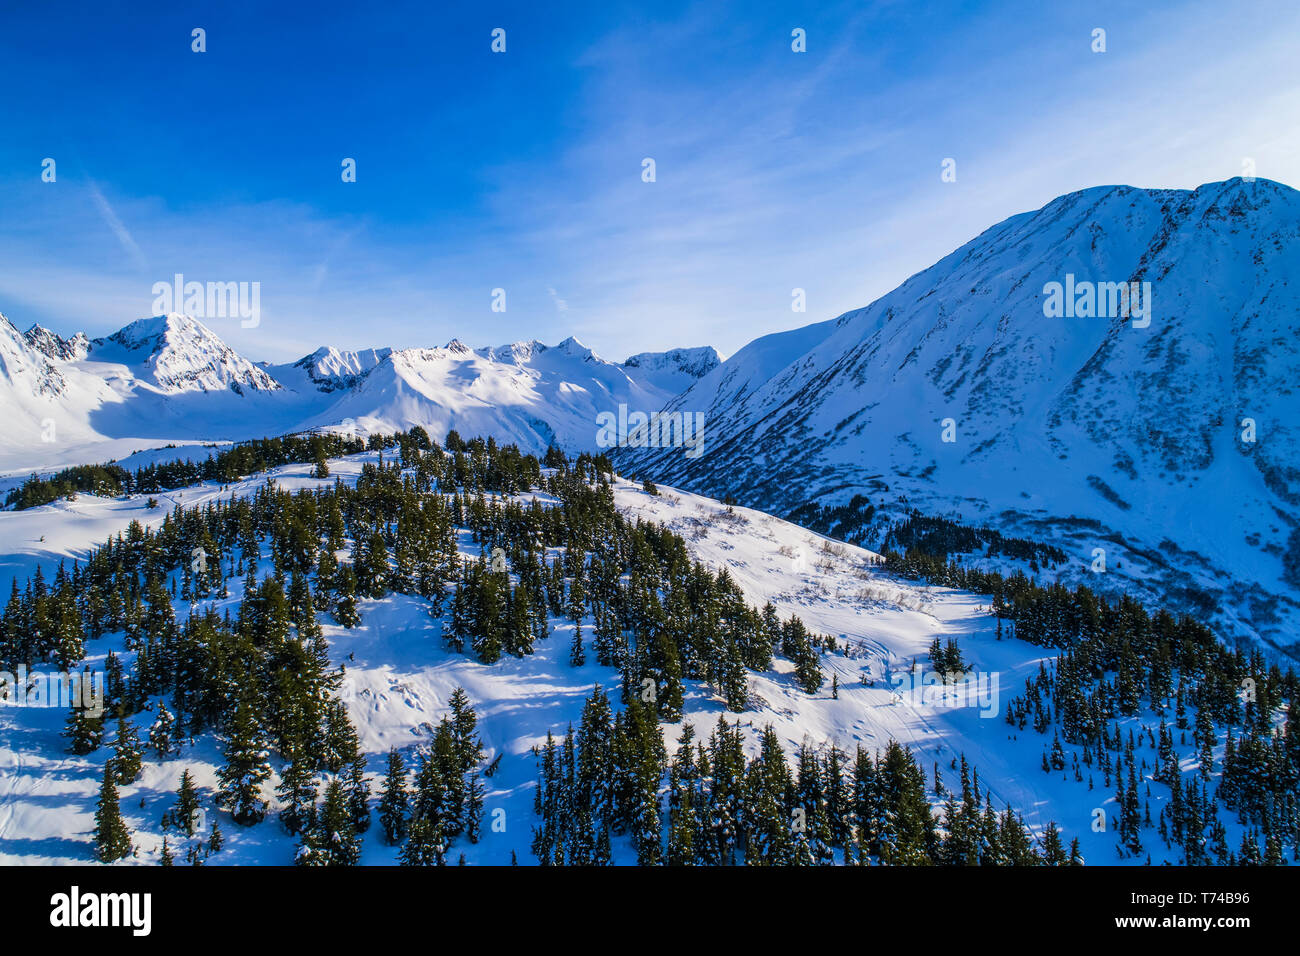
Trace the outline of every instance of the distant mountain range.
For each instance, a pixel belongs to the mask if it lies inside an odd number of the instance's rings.
[[[7,422],[0,443],[0,467],[23,470],[116,457],[148,444],[243,439],[317,428],[354,427],[362,433],[423,426],[439,438],[453,427],[465,434],[490,434],[536,453],[555,443],[569,449],[596,449],[596,415],[622,405],[653,412],[721,361],[710,347],[634,355],[625,364],[606,361],[572,337],[553,347],[534,341],[474,350],[455,340],[440,348],[343,350],[325,347],[291,364],[255,363],[235,352],[201,321],[185,315],[171,314],[138,320],[109,336],[90,340],[81,332],[68,339],[37,325],[24,333],[0,315],[0,412]]]

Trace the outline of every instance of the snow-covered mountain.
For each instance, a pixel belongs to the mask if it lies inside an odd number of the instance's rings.
[[[50,358],[65,361],[73,361],[85,358],[90,348],[90,342],[84,333],[79,332],[69,339],[65,339],[57,334],[37,324],[28,329],[23,336],[30,346]]]
[[[81,332],[67,339],[37,325],[22,336],[8,319],[0,323],[0,408],[7,424],[0,439],[0,467],[19,471],[119,457],[161,441],[194,441],[207,434],[219,439],[289,423],[296,418],[294,401],[268,373],[235,352],[201,322],[174,314],[139,320],[107,337],[89,340]]]
[[[4,316],[0,314],[0,413],[5,425],[0,431],[0,460],[20,466],[39,458],[62,438],[63,450],[72,455],[93,432],[86,423],[87,417],[114,394],[106,382],[83,375],[72,363],[62,361],[33,345],[33,341],[60,353],[65,340],[41,334],[44,330],[35,327],[25,336]]]
[[[242,395],[246,391],[273,391],[281,387],[270,375],[234,351],[209,329],[193,318],[175,313],[138,320],[108,337],[93,340],[87,357],[98,363],[115,363],[128,367],[137,381],[148,383],[164,394],[199,391],[210,392],[226,390]]]
[[[439,437],[453,427],[464,434],[490,434],[502,442],[512,442],[530,451],[542,451],[549,445],[578,450],[596,448],[597,414],[617,410],[620,404],[650,412],[662,407],[675,393],[657,383],[653,374],[642,377],[636,368],[605,361],[573,337],[551,348],[535,341],[474,350],[455,339],[442,348],[405,349],[390,353],[336,402],[305,423],[308,427],[324,427],[350,420],[365,431],[389,431],[420,425]]]
[[[117,457],[150,446],[248,438],[313,428],[390,432],[420,424],[433,433],[489,434],[537,453],[554,443],[572,451],[597,448],[601,413],[675,411],[703,415],[703,448],[619,449],[623,471],[788,514],[806,503],[841,504],[862,493],[888,518],[912,507],[1056,544],[1072,558],[1065,577],[1174,604],[1216,621],[1224,632],[1294,649],[1300,628],[1300,405],[1295,337],[1300,316],[1300,193],[1274,182],[1233,180],[1190,191],[1103,187],[1073,193],[995,226],[876,302],[829,321],[759,338],[725,361],[711,348],[676,349],[609,363],[572,338],[550,347],[531,341],[475,350],[455,340],[440,348],[344,350],[324,347],[288,365],[257,364],[236,353],[200,321],[176,314],[145,319],[94,342],[0,322],[0,467],[18,471]]]
[[[288,387],[304,391],[314,387],[318,391],[328,393],[353,387],[391,353],[391,349],[342,350],[331,347],[324,347],[290,364],[266,367],[274,378]],[[300,381],[305,377],[307,382]]]
[[[1080,580],[1156,594],[1225,625],[1226,630],[1294,649],[1300,626],[1300,362],[1300,193],[1276,182],[1234,179],[1189,191],[1102,187],[1076,192],[996,225],[877,301],[829,322],[758,339],[670,402],[670,409],[706,414],[706,451],[694,459],[679,449],[619,449],[620,468],[783,514],[806,502],[841,503],[862,492],[875,504],[907,505],[1055,542],[1069,552]],[[1118,287],[1100,283],[1137,283],[1128,318],[1119,313]],[[1095,573],[1095,548],[1106,549],[1106,574]],[[1097,318],[1096,294],[1113,314]],[[1057,309],[1054,294],[1078,307]]]
[[[37,325],[24,334],[0,317],[0,409],[10,423],[0,444],[0,467],[21,471],[121,457],[147,445],[237,440],[315,428],[389,432],[421,425],[439,438],[454,427],[465,434],[490,434],[537,453],[554,443],[573,451],[597,449],[597,415],[626,407],[648,413],[659,409],[682,388],[717,365],[718,355],[711,347],[642,354],[622,364],[604,360],[572,337],[553,347],[532,341],[474,350],[454,340],[443,348],[343,350],[325,346],[297,361],[280,365],[257,364],[233,350],[203,323],[189,316],[171,314],[138,320],[110,336],[89,340],[81,332],[68,339]]]
[[[43,351],[32,347],[25,336],[4,316],[0,314],[0,373],[7,398],[28,394],[51,397],[59,394],[67,387],[63,377],[53,365],[50,356]]]
[[[665,352],[648,352],[635,354],[625,360],[624,366],[638,370],[641,375],[652,380],[656,385],[676,393],[684,390],[718,366],[723,361],[717,350],[711,347],[673,349]]]

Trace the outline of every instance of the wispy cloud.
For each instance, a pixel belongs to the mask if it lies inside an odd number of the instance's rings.
[[[126,227],[103,194],[100,188],[93,180],[88,180],[88,190],[101,216],[137,268],[141,270],[147,269],[148,263],[142,251]]]

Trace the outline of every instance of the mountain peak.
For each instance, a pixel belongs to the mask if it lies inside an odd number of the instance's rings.
[[[591,349],[586,346],[575,336],[570,335],[554,347],[558,351],[564,354],[587,359],[596,359],[600,358]]]
[[[288,366],[273,368],[271,373],[279,380],[294,387],[286,376],[305,374],[312,387],[321,392],[333,392],[347,389],[356,385],[393,351],[389,348],[353,350],[344,350],[329,346],[323,346]]]
[[[180,313],[168,313],[134,320],[107,337],[94,340],[96,344],[109,340],[126,349],[133,350],[157,346],[162,342],[183,337],[220,341],[216,334],[196,319]]]
[[[78,332],[70,339],[65,339],[52,331],[34,323],[23,335],[29,346],[50,358],[62,361],[75,361],[85,358],[90,348],[90,341],[83,332]]]
[[[108,337],[96,339],[90,345],[95,359],[142,366],[160,390],[167,393],[228,390],[243,395],[245,390],[273,392],[281,387],[268,373],[237,353],[209,328],[193,317],[176,312],[136,320]]]
[[[721,354],[712,346],[676,348],[660,352],[643,352],[628,357],[623,364],[633,368],[649,368],[668,365],[674,366],[696,378],[702,377],[723,361]]]
[[[525,341],[521,340],[499,347],[488,347],[478,350],[478,354],[490,360],[518,364],[528,364],[534,356],[547,351],[548,347],[535,339]]]
[[[716,349],[711,346],[689,348],[676,348],[661,352],[643,352],[628,357],[623,364],[625,368],[637,369],[645,376],[650,377],[660,386],[675,392],[681,392],[719,366],[723,359]]]

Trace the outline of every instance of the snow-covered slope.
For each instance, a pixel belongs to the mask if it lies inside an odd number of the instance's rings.
[[[1135,590],[1210,615],[1231,632],[1287,647],[1300,633],[1300,349],[1300,193],[1276,182],[1235,179],[1190,191],[1103,187],[1073,193],[995,226],[874,303],[832,321],[753,342],[673,401],[673,408],[707,413],[707,450],[693,461],[677,449],[623,451],[620,468],[785,513],[808,501],[843,502],[861,491],[877,504],[899,502],[1055,542],[1070,552],[1079,578],[1092,573],[1095,547],[1108,551],[1107,573],[1091,583]],[[1150,318],[1048,316],[1045,289],[1051,283],[1150,283]]]
[[[750,674],[751,710],[728,715],[715,691],[694,681],[686,687],[684,716],[705,738],[720,716],[742,722],[748,750],[756,753],[756,732],[770,723],[790,751],[805,741],[876,752],[893,739],[911,746],[923,770],[939,767],[952,785],[955,762],[964,755],[977,769],[996,807],[1014,806],[1036,832],[1055,819],[1067,844],[1077,836],[1089,862],[1115,863],[1116,833],[1092,831],[1095,806],[1114,814],[1114,793],[1040,770],[1046,737],[1007,726],[1000,711],[1046,658],[1043,649],[998,637],[986,604],[971,594],[901,582],[880,573],[876,554],[836,544],[768,515],[667,488],[656,498],[628,481],[615,483],[615,505],[627,516],[665,523],[685,539],[692,555],[714,570],[725,568],[755,605],[770,599],[784,618],[796,613],[813,631],[837,635],[849,652],[822,656],[828,684],[811,697],[794,686],[789,661],[778,660],[773,671]],[[597,683],[616,696],[618,671],[591,663],[573,668],[568,659],[573,623],[552,617],[552,631],[531,656],[486,665],[448,650],[425,602],[402,595],[360,602],[362,625],[350,631],[323,621],[332,661],[347,671],[341,691],[359,735],[376,795],[388,748],[402,750],[409,766],[447,709],[453,688],[464,687],[479,714],[486,764],[501,756],[500,768],[487,782],[486,815],[504,811],[505,828],[485,827],[481,843],[457,842],[470,863],[530,863],[536,762],[531,748],[578,722],[584,700]],[[108,747],[84,758],[66,753],[65,709],[3,707],[0,718],[0,863],[86,863],[90,858],[95,803]],[[149,510],[144,498],[106,500],[87,495],[28,511],[0,513],[0,570],[27,575],[39,563],[50,580],[59,560],[74,557],[135,521],[156,527],[173,509],[256,492],[267,476],[258,475],[224,488],[214,484],[158,496],[159,506]],[[121,804],[142,864],[156,863],[163,838],[158,821],[172,805],[182,770],[192,771],[203,807],[211,808],[222,749],[206,732],[173,757],[147,760],[142,779],[121,789]],[[897,696],[893,678],[924,656],[934,637],[959,639],[969,666],[993,680],[987,706]],[[247,829],[220,815],[227,846],[209,861],[216,864],[287,864],[295,843],[274,820]],[[289,490],[352,482],[377,452],[330,462],[330,478],[312,479],[310,465],[276,469],[274,481]],[[383,845],[373,825],[363,842],[363,864],[392,864],[398,850]],[[100,669],[110,648],[122,655],[121,641],[106,637],[89,645],[88,666]],[[216,611],[237,607],[243,584],[237,577]],[[1168,806],[1168,788],[1151,786],[1151,814]],[[635,861],[629,841],[621,838],[613,849],[616,862]],[[662,726],[670,751],[682,729],[680,723]],[[462,535],[462,555],[477,557],[478,546]],[[1126,734],[1140,723],[1135,717],[1117,719]],[[1139,731],[1139,757],[1155,760]],[[1154,863],[1168,852],[1152,838]],[[280,780],[274,776],[265,787],[268,796]],[[1240,829],[1230,822],[1234,846]],[[148,712],[135,719],[147,727]]]
[[[83,373],[74,363],[66,363],[33,346],[32,340],[57,352],[65,343],[79,349],[76,338],[68,342],[39,334],[46,330],[35,328],[25,336],[4,316],[0,314],[0,416],[5,424],[0,430],[0,462],[16,467],[30,466],[46,458],[63,461],[62,455],[71,456],[70,461],[89,454],[87,445],[103,438],[89,425],[87,418],[106,402],[116,401],[117,395],[104,380]]]

